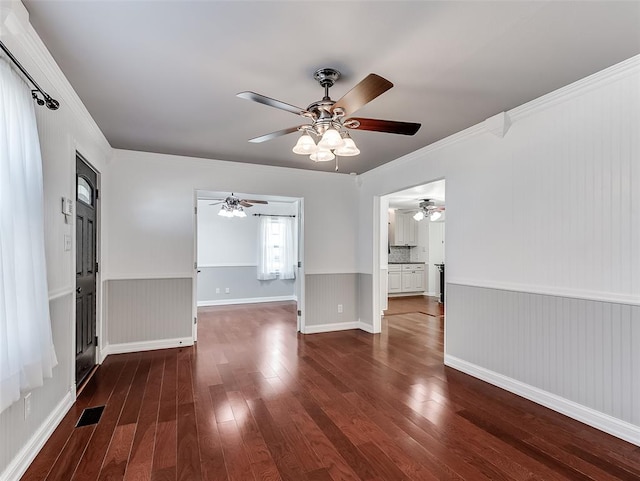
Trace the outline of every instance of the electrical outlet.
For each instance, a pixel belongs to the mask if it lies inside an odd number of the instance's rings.
[[[226,287],[228,288],[225,288],[225,292],[226,294],[230,293],[230,288]]]
[[[343,306],[342,304],[339,304],[337,305],[338,313],[343,313]]]
[[[30,416],[31,412],[31,391],[24,396],[24,418],[25,420]]]
[[[64,251],[71,251],[72,245],[72,243],[71,236],[66,234],[64,236]]]
[[[220,292],[220,288],[216,288],[216,294],[220,294],[221,290]]]

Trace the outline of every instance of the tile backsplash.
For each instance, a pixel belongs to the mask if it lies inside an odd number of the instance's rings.
[[[399,263],[405,262],[407,263],[411,262],[411,257],[410,253],[411,251],[411,247],[403,246],[390,246],[389,249],[388,262],[395,263]]]

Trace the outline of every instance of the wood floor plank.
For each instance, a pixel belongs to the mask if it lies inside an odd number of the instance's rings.
[[[155,439],[157,423],[164,366],[164,357],[157,357],[152,359],[142,404],[142,409],[136,426],[135,435],[125,476],[125,481],[150,481],[151,477]]]
[[[518,481],[613,480],[640,480],[640,447],[625,442],[443,365],[444,323],[442,304],[418,297],[391,299],[379,336],[356,330],[310,335],[296,334],[296,304],[291,302],[201,308],[198,314],[199,341],[196,346],[108,356],[22,478],[26,481],[88,481],[114,479],[130,481],[275,481],[514,480]],[[107,405],[98,425],[74,428],[82,409],[97,405]]]
[[[128,424],[120,425],[116,427],[98,479],[101,481],[115,480],[124,478],[130,451],[135,431],[135,424]]]

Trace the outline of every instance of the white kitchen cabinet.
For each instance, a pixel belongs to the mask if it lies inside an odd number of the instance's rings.
[[[413,217],[413,212],[403,212],[398,210],[392,213],[394,214],[389,216],[390,223],[389,236],[389,243],[393,246],[417,246],[418,235],[417,232],[417,222]]]
[[[388,294],[414,292],[423,292],[425,289],[425,268],[424,264],[390,264],[388,274],[389,289]]]
[[[402,292],[411,292],[424,291],[424,264],[402,264]]]
[[[402,276],[401,265],[389,265],[388,278],[388,293],[398,293],[402,292]]]

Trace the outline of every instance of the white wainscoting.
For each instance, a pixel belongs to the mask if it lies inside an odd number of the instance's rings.
[[[108,346],[127,345],[134,343],[169,341],[176,339],[191,338],[193,321],[192,308],[192,278],[172,278],[170,279],[136,279],[110,280],[105,283],[106,312],[107,342]]]
[[[306,299],[306,314],[305,318],[306,332],[314,326],[336,326],[343,323],[354,326],[358,321],[358,288],[358,274],[354,273],[344,274],[335,274],[307,274],[305,279]],[[338,312],[338,305],[342,305],[342,312]],[[340,330],[336,327],[330,330]],[[352,329],[357,327],[347,327]]]
[[[275,279],[262,281],[257,279],[257,265],[233,265],[217,266],[210,265],[208,266],[198,266],[197,291],[197,300],[198,306],[202,306],[266,302],[270,299],[275,300],[291,300],[295,298],[295,279]],[[228,287],[229,293],[225,292]]]
[[[596,427],[640,446],[640,306],[634,305],[463,285],[447,283],[446,342],[445,362],[449,365]]]

